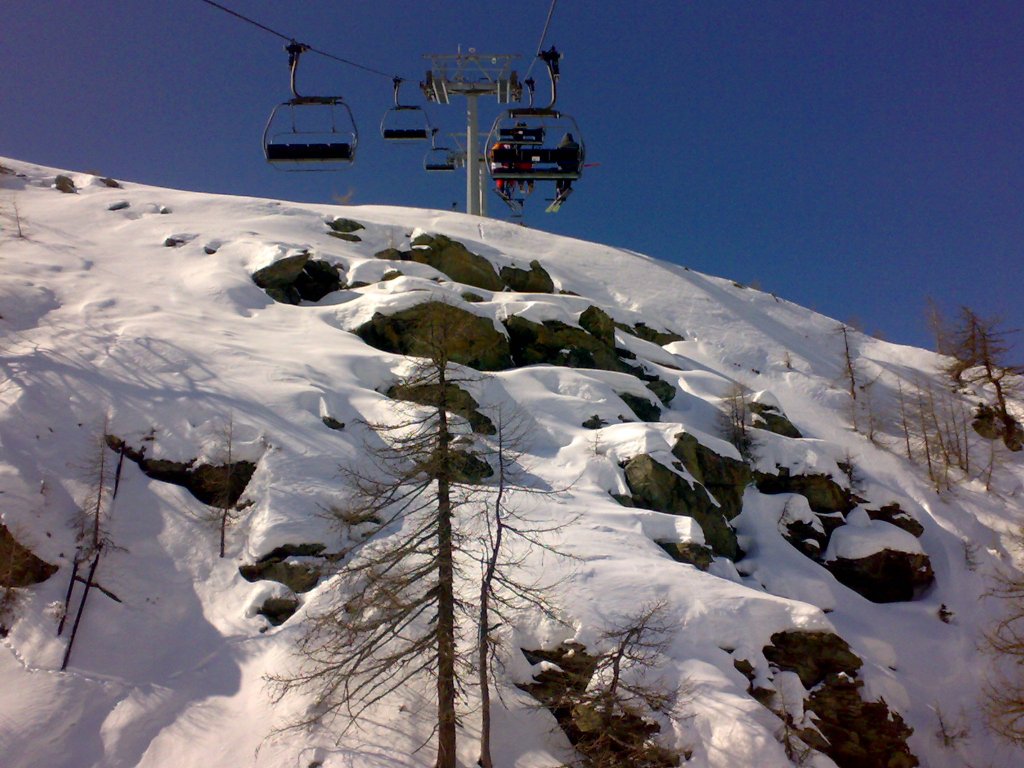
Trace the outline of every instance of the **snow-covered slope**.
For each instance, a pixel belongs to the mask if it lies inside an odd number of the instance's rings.
[[[579,326],[581,313],[594,305],[619,323],[614,345],[675,391],[665,406],[630,373],[539,364],[482,374],[470,389],[484,409],[514,405],[529,425],[524,464],[539,485],[570,490],[533,500],[530,513],[547,522],[569,521],[557,534],[559,547],[577,559],[545,558],[567,626],[527,614],[508,636],[523,648],[551,648],[570,640],[600,651],[603,631],[647,602],[665,601],[674,626],[660,676],[686,688],[685,716],[663,721],[662,743],[689,754],[692,766],[788,766],[779,717],[755,699],[737,661],[750,663],[754,686],[774,690],[799,723],[803,705],[792,702],[793,674],[768,663],[763,651],[776,633],[792,630],[836,632],[862,660],[863,698],[884,701],[914,729],[909,747],[924,766],[1019,765],[1023,758],[992,740],[977,711],[987,663],[976,642],[1002,606],[982,597],[996,568],[1012,567],[1011,536],[1022,524],[1024,468],[1016,453],[996,470],[992,493],[970,476],[939,495],[924,470],[901,455],[898,387],[940,380],[936,355],[850,333],[857,370],[869,387],[876,442],[851,429],[842,337],[837,322],[767,294],[633,253],[455,213],[369,206],[343,208],[181,192],[72,174],[73,194],[53,188],[56,170],[0,159],[0,252],[0,520],[16,539],[59,570],[44,582],[21,590],[0,651],[0,764],[9,768],[111,766],[309,766],[359,768],[431,766],[429,702],[406,690],[336,743],[338,729],[276,734],[305,704],[298,696],[273,705],[263,678],[286,669],[305,615],[330,596],[331,579],[302,594],[300,611],[277,627],[256,612],[268,597],[292,594],[282,583],[245,580],[238,571],[279,547],[317,542],[337,551],[343,537],[322,514],[347,493],[339,466],[358,467],[373,436],[362,423],[386,419],[396,405],[384,394],[409,366],[402,356],[372,348],[353,332],[377,313],[390,314],[434,296],[487,319],[503,334],[509,317]],[[821,524],[801,495],[747,487],[733,524],[744,558],[717,557],[707,570],[674,561],[655,541],[703,543],[705,533],[689,518],[623,505],[612,497],[630,495],[622,464],[644,453],[690,481],[694,475],[670,453],[682,432],[722,458],[741,459],[722,435],[721,414],[740,385],[790,419],[801,439],[753,429],[753,470],[827,476],[858,499],[820,557],[807,557],[783,537],[785,523]],[[256,464],[221,560],[209,509],[180,486],[151,479],[127,461],[110,514],[110,539],[85,610],[67,671],[59,672],[68,636],[55,631],[76,550],[76,513],[89,500],[104,432],[169,462],[223,463],[229,423],[233,456]],[[554,719],[514,685],[537,671],[511,646],[494,728],[498,766],[557,767],[572,754]],[[527,269],[537,259],[554,281],[555,293],[494,292],[455,283],[429,265],[374,257],[387,248],[405,250],[419,233],[443,234],[501,267]],[[928,555],[935,581],[909,601],[875,603],[841,583],[823,564],[885,551]],[[299,306],[275,301],[252,280],[259,269],[301,252],[342,268],[348,287]],[[460,738],[460,760],[475,766],[477,715],[470,690]],[[895,502],[924,529],[918,537],[867,513]],[[659,422],[639,421],[621,394],[647,399],[662,409]],[[361,223],[357,243],[332,236],[328,224],[340,216]],[[939,714],[970,732],[947,746],[937,736]],[[660,346],[629,331],[639,324],[684,337]],[[978,464],[984,463],[990,443],[971,433]]]

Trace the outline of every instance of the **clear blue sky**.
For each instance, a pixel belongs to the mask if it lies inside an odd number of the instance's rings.
[[[951,310],[961,303],[1024,328],[1024,3],[943,0],[723,2],[559,0],[547,39],[565,53],[559,105],[579,121],[593,163],[560,214],[544,215],[540,199],[530,203],[527,225],[623,247],[750,284],[901,342],[930,345],[923,312],[927,295]],[[357,166],[340,174],[284,174],[265,165],[258,142],[271,107],[288,97],[286,56],[279,39],[195,0],[6,0],[0,26],[0,155],[185,189],[325,202],[349,194],[353,203],[445,208],[464,203],[464,180],[422,173],[422,148],[386,146],[376,132],[391,99],[391,81],[311,54],[302,59],[302,90],[343,95],[352,106],[361,132]],[[474,48],[483,53],[522,53],[521,72],[530,66],[550,0],[495,2],[380,0],[375,2],[222,0],[224,4],[315,47],[418,82],[427,67],[422,55]],[[445,131],[462,127],[464,102],[430,112]],[[496,103],[481,105],[485,123],[499,113]],[[500,200],[491,196],[491,212],[504,216]]]

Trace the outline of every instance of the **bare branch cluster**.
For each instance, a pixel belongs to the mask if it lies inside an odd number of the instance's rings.
[[[668,686],[658,678],[658,672],[665,667],[665,652],[672,636],[672,627],[666,616],[666,603],[644,604],[638,611],[615,624],[602,634],[601,645],[608,649],[575,675],[586,675],[586,680],[569,680],[561,699],[545,702],[549,708],[565,713],[562,724],[580,756],[578,763],[582,768],[618,768],[623,765],[638,768],[666,768],[679,765],[681,754],[662,745],[657,738],[660,731],[659,716],[675,719],[685,717],[684,704],[693,693],[688,686]]]
[[[984,648],[993,656],[992,675],[986,684],[984,709],[989,727],[1001,737],[1018,746],[1024,746],[1024,675],[1020,674],[1024,666],[1024,577],[1005,573],[998,576],[990,595],[1002,600],[1005,605],[1004,613],[998,622],[985,633]]]
[[[723,399],[724,410],[719,414],[719,426],[722,436],[738,449],[741,456],[746,459],[751,457],[753,450],[753,440],[750,430],[751,415],[750,410],[750,402],[751,394],[748,388],[735,381]]]
[[[961,479],[971,477],[974,470],[970,446],[970,413],[963,399],[947,389],[935,386],[930,380],[918,378],[905,387],[903,381],[898,382],[900,425],[907,458],[926,467],[930,479],[937,492],[948,490]],[[991,481],[991,461],[988,468],[988,476]]]

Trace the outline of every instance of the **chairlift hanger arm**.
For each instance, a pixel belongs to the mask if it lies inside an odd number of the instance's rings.
[[[292,40],[285,48],[289,57],[290,79],[290,87],[293,97],[298,100],[304,98],[297,92],[296,85],[296,80],[297,70],[301,54],[309,50],[309,46]]]
[[[559,65],[561,55],[556,49],[554,45],[549,50],[540,52],[538,56],[546,65],[548,70],[551,87],[551,99],[549,105],[545,108],[548,110],[553,110],[557,101],[557,84],[560,76]]]

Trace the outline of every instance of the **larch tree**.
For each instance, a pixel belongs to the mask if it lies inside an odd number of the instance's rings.
[[[450,416],[460,368],[453,366],[452,351],[460,346],[461,318],[445,304],[438,304],[418,322],[419,361],[399,387],[429,393],[429,406],[402,404],[391,421],[368,424],[378,447],[368,449],[365,466],[343,470],[352,491],[350,500],[338,509],[340,519],[369,522],[375,530],[348,553],[333,583],[327,607],[306,617],[297,645],[298,666],[294,671],[269,678],[277,700],[292,691],[311,694],[314,702],[307,715],[286,727],[292,728],[331,722],[339,716],[353,724],[363,713],[419,678],[434,677],[437,702],[436,735],[437,747],[436,768],[456,768],[457,694],[469,662],[459,657],[460,617],[468,612],[456,592],[461,536],[454,517],[478,492],[481,480],[493,473],[486,462],[456,445],[459,436]]]

